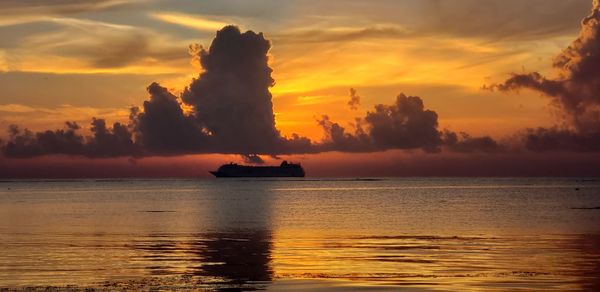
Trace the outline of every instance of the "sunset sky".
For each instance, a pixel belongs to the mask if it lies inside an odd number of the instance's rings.
[[[195,153],[193,146],[139,155],[66,155],[60,152],[18,156],[5,151],[0,177],[129,176],[206,176],[208,169],[230,161],[242,161],[238,154],[259,154],[269,163],[279,163],[275,156],[305,163],[308,174],[353,176],[386,175],[598,175],[600,84],[600,73],[583,71],[587,62],[600,68],[599,6],[590,0],[412,0],[250,1],[82,0],[30,1],[9,0],[0,2],[0,138],[10,142],[9,125],[17,125],[35,132],[63,128],[66,120],[78,123],[81,135],[89,135],[92,117],[105,120],[110,132],[114,121],[128,125],[131,106],[142,108],[151,95],[146,89],[155,81],[180,101],[184,115],[199,116],[202,108],[194,92],[185,98],[185,90],[201,72],[210,72],[199,63],[202,48],[208,51],[218,31],[229,24],[264,35],[271,46],[267,54],[275,85],[270,87],[276,128],[283,137],[299,137],[312,140],[310,150],[273,150],[259,147],[244,153],[238,149],[209,148]],[[392,138],[384,146],[377,137],[378,123],[368,120],[377,105],[394,105],[400,93],[421,99],[425,109],[437,113],[439,140],[432,151],[428,143],[415,142],[414,147]],[[369,146],[348,146],[329,142],[331,125],[344,127],[348,138],[361,140],[360,131],[355,132],[357,118],[363,119]],[[525,130],[541,128],[560,138],[570,139],[547,146],[517,146]],[[442,132],[467,133],[473,137],[490,139],[499,150],[477,149],[483,139],[454,146]],[[215,137],[218,130],[200,117],[197,128]],[[545,90],[546,81],[562,85],[558,91]],[[565,99],[579,97],[576,109],[571,110]],[[570,62],[556,65],[560,56],[571,56]],[[351,87],[358,100],[350,107]],[[199,86],[200,94],[216,85]],[[582,30],[582,20],[590,14],[591,19]],[[522,76],[527,82],[514,81],[511,76]],[[217,69],[213,76],[228,76]],[[116,173],[109,170],[115,165],[121,168]],[[583,123],[577,116],[591,117]],[[578,36],[584,45],[576,45]],[[354,173],[348,167],[361,168]],[[562,53],[572,45],[572,52]]]

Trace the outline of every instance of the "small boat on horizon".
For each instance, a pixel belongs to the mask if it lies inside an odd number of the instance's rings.
[[[287,161],[283,161],[279,166],[256,166],[240,165],[233,163],[222,165],[217,171],[210,171],[210,173],[219,178],[228,178],[251,177],[305,177],[305,172],[300,164],[292,163],[288,163]]]

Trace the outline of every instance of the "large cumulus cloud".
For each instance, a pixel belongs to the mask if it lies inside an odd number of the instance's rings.
[[[304,153],[313,151],[311,141],[296,134],[290,138],[281,136],[280,132],[276,129],[271,94],[269,90],[275,83],[271,75],[272,70],[268,65],[268,53],[271,45],[262,34],[249,31],[242,33],[236,26],[227,26],[217,32],[216,36],[208,50],[200,47],[193,59],[200,62],[203,72],[186,87],[179,99],[165,88],[156,83],[151,84],[148,88],[150,100],[144,102],[143,111],[134,109],[132,113],[132,121],[138,141],[149,155],[188,153],[233,153],[246,155],[261,154],[272,155],[294,153]],[[193,108],[191,112],[185,112],[181,103]]]
[[[503,83],[494,85],[491,88],[506,92],[522,89],[531,89],[551,98],[552,102],[565,114],[567,126],[561,128],[528,130],[525,135],[527,148],[535,151],[542,150],[589,151],[598,150],[597,144],[600,131],[600,1],[594,0],[591,13],[583,20],[580,35],[573,43],[556,57],[553,64],[558,73],[558,77],[552,78],[546,77],[537,72],[514,74]]]
[[[424,108],[423,101],[418,97],[401,94],[397,98],[395,104],[391,105],[376,105],[374,112],[368,112],[365,118],[366,123],[371,126],[370,135],[376,145],[383,150],[395,148],[404,149],[421,148],[426,151],[433,152],[437,152],[441,142],[440,135],[437,130],[438,122],[438,116],[436,112]]]
[[[472,137],[462,132],[460,136],[450,130],[439,131],[438,126],[438,116],[436,112],[425,108],[423,100],[419,97],[400,94],[392,105],[378,104],[362,118],[358,118],[354,126],[354,132],[350,132],[339,124],[332,121],[325,115],[319,122],[325,133],[325,140],[317,147],[323,151],[370,152],[397,149],[421,149],[426,152],[434,153],[439,152],[444,148],[454,152],[499,152],[503,147],[490,137]]]
[[[274,83],[268,63],[270,44],[262,34],[249,31],[242,33],[236,26],[227,26],[217,32],[216,36],[208,50],[201,48],[194,59],[199,61],[204,71],[187,86],[179,98],[156,82],[148,86],[149,99],[140,107],[132,108],[128,126],[116,122],[111,129],[107,129],[104,121],[94,119],[90,130],[93,135],[86,137],[77,133],[79,126],[69,123],[66,128],[34,134],[14,126],[7,141],[2,147],[3,153],[10,157],[28,157],[51,154],[83,155],[96,157],[121,156],[174,155],[188,153],[234,153],[253,158],[249,161],[259,162],[257,154],[271,155],[314,152],[315,148],[310,140],[295,134],[284,138],[276,128],[270,89]],[[184,111],[188,107],[192,108],[191,112]]]
[[[244,153],[275,153],[285,151],[287,140],[281,136],[275,125],[273,110],[272,97],[269,88],[273,86],[275,82],[271,76],[272,70],[268,64],[268,53],[271,46],[269,41],[265,39],[262,33],[256,33],[249,31],[242,33],[236,26],[227,26],[219,31],[208,50],[202,48],[197,53],[197,57],[204,71],[185,90],[182,95],[182,100],[193,107],[197,123],[209,132],[216,151]]]

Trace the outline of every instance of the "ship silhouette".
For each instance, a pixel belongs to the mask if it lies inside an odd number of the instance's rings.
[[[229,177],[233,178],[240,177],[305,177],[305,172],[300,164],[290,163],[283,161],[280,166],[256,166],[240,165],[233,163],[222,165],[217,171],[209,171],[216,177]]]

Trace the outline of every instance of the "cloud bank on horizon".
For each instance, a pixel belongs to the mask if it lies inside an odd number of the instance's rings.
[[[349,133],[337,123],[331,122],[326,115],[319,123],[325,131],[326,139],[320,142],[315,142],[301,136],[283,137],[276,128],[271,94],[269,88],[275,85],[268,62],[269,42],[262,34],[251,31],[241,32],[236,26],[227,26],[218,31],[210,47],[206,49],[199,47],[194,51],[194,59],[199,61],[204,71],[187,86],[179,98],[157,83],[150,84],[147,89],[150,96],[141,107],[132,108],[128,124],[115,123],[109,128],[103,119],[92,119],[91,136],[86,137],[78,133],[80,126],[72,122],[67,122],[64,129],[50,130],[34,133],[14,125],[10,127],[8,140],[2,145],[2,152],[6,157],[23,158],[54,154],[79,155],[90,157],[151,156],[205,153],[242,154],[246,161],[257,163],[261,161],[257,155],[305,154],[331,151],[370,152],[394,149],[422,149],[427,152],[439,152],[444,143],[443,136],[438,129],[438,115],[433,111],[427,110],[419,97],[399,95],[394,105],[378,105],[363,118],[358,118],[354,133]],[[356,91],[352,89],[350,107],[361,103]],[[454,134],[451,150],[461,143]],[[188,113],[184,107],[192,108]]]
[[[227,26],[218,31],[210,47],[194,50],[194,59],[199,61],[204,71],[186,87],[179,98],[157,83],[150,84],[147,89],[150,96],[141,107],[132,108],[128,124],[115,123],[109,128],[103,119],[92,119],[91,136],[79,134],[80,126],[68,121],[63,129],[34,132],[11,125],[8,139],[2,142],[1,149],[4,157],[21,158],[58,154],[92,157],[153,156],[206,153],[241,154],[247,162],[261,163],[260,155],[302,154],[333,151],[350,152],[372,152],[399,149],[418,149],[432,153],[444,151],[467,153],[478,152],[491,153],[526,149],[533,152],[556,151],[570,151],[577,152],[600,151],[600,34],[600,4],[595,0],[591,14],[583,20],[580,37],[556,58],[554,65],[561,72],[557,79],[549,79],[536,72],[525,74],[515,74],[502,84],[493,85],[494,90],[509,91],[525,88],[535,90],[551,98],[567,117],[567,125],[550,128],[527,129],[517,134],[511,143],[501,143],[488,136],[476,137],[439,128],[437,112],[427,108],[420,97],[400,94],[392,105],[378,104],[363,117],[357,118],[350,131],[325,115],[318,122],[325,134],[323,141],[313,141],[295,134],[290,137],[283,137],[276,127],[270,90],[274,83],[268,61],[270,43],[262,34],[251,31],[241,32],[236,26]],[[351,89],[350,108],[360,104],[360,97]]]

